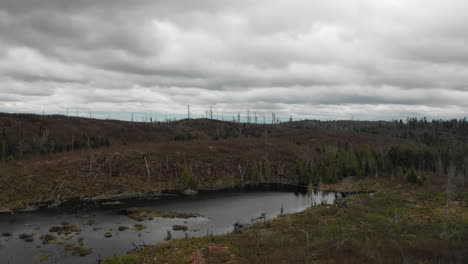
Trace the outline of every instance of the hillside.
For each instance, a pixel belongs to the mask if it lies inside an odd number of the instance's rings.
[[[0,167],[0,206],[4,211],[10,208],[28,208],[42,202],[59,202],[66,199],[110,195],[132,194],[166,190],[201,189],[212,189],[250,183],[271,182],[301,184],[335,183],[348,176],[361,178],[369,176],[403,179],[410,177],[417,181],[429,175],[444,175],[452,169],[462,177],[466,177],[468,164],[466,137],[467,122],[455,121],[409,124],[388,122],[336,121],[327,122],[313,121],[302,121],[274,124],[251,124],[227,122],[206,119],[184,120],[165,123],[143,123],[56,116],[1,114],[0,121],[2,161]],[[433,130],[435,126],[437,132],[427,136],[422,136]]]

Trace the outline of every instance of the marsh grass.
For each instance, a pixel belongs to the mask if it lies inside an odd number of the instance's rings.
[[[170,212],[153,212],[151,208],[129,208],[124,211],[124,214],[133,219],[139,221],[147,220],[151,220],[155,217],[166,218],[188,218],[203,217],[202,215],[194,213],[190,213]]]
[[[57,237],[53,235],[49,234],[47,234],[40,237],[41,241],[42,239],[42,244],[53,244],[57,243]]]
[[[388,189],[383,188],[375,194],[364,194],[346,198],[347,208],[331,206],[318,206],[296,214],[284,215],[266,222],[258,223],[252,227],[241,232],[217,236],[210,235],[205,237],[172,240],[160,245],[134,251],[123,257],[107,260],[103,263],[160,263],[194,263],[194,257],[199,257],[206,263],[466,263],[468,254],[466,243],[468,232],[467,212],[464,206],[454,203],[450,208],[449,217],[445,218],[445,204],[440,202],[443,195],[421,193],[416,190],[412,192],[402,187]],[[213,246],[223,248],[215,254],[210,253],[208,249]]]
[[[64,245],[64,249],[65,251],[69,251],[71,252],[73,256],[84,256],[88,255],[92,253],[92,248],[88,248],[84,247],[78,243],[76,244],[66,244]]]
[[[129,229],[129,227],[123,226],[119,226],[118,229],[120,231],[125,231],[125,230]]]
[[[141,224],[136,224],[131,228],[129,229],[135,231],[140,231],[146,228],[147,227]]]
[[[68,223],[62,223],[62,225],[60,226],[54,226],[49,229],[49,232],[54,233],[56,233],[60,235],[68,235],[72,233],[73,232],[79,232],[80,230],[77,226],[73,225],[71,225]]]
[[[188,227],[184,225],[173,225],[172,228],[174,231],[187,231],[188,229]]]

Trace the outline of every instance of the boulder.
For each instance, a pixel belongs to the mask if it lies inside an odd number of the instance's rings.
[[[199,193],[195,190],[191,189],[186,189],[182,191],[182,194],[188,196],[193,196],[198,194]]]

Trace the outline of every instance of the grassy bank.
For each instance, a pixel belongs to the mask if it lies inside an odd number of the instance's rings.
[[[138,263],[312,263],[467,263],[468,250],[466,246],[468,238],[468,216],[466,192],[450,195],[449,200],[445,192],[428,192],[427,188],[410,185],[398,185],[391,188],[380,186],[375,194],[363,194],[346,198],[344,207],[332,206],[319,206],[293,215],[284,215],[270,221],[260,223],[239,233],[231,233],[226,235],[174,240],[155,246],[133,251],[124,256],[106,260],[105,264]]]

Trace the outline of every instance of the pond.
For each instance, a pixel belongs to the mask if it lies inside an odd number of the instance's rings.
[[[166,196],[155,199],[136,199],[122,201],[122,204],[113,204],[103,205],[97,202],[85,204],[63,205],[54,208],[44,209],[33,212],[10,215],[0,215],[0,233],[5,233],[0,238],[0,263],[20,264],[25,263],[64,263],[98,263],[99,259],[123,254],[139,246],[157,244],[163,242],[170,230],[172,238],[180,238],[188,236],[203,236],[209,234],[222,234],[233,231],[233,224],[237,222],[247,224],[255,222],[263,214],[267,220],[273,218],[282,213],[293,213],[302,211],[309,207],[323,203],[331,204],[340,194],[316,190],[307,192],[304,188],[252,188],[241,190],[206,192],[193,197],[177,196]],[[196,213],[204,217],[182,218],[165,218],[155,217],[151,220],[137,221],[121,213],[127,208],[150,208],[155,211],[162,212]],[[70,229],[64,234],[50,233],[52,227],[60,227],[64,225],[70,227],[76,226],[78,230]],[[74,246],[84,248],[91,248],[92,252],[86,252],[80,257],[81,251],[73,251]],[[43,244],[42,236],[50,234],[51,244]],[[173,231],[173,225],[187,226],[187,230]],[[135,229],[134,224],[144,225]],[[23,236],[19,237],[23,234],[32,235],[32,237]]]

